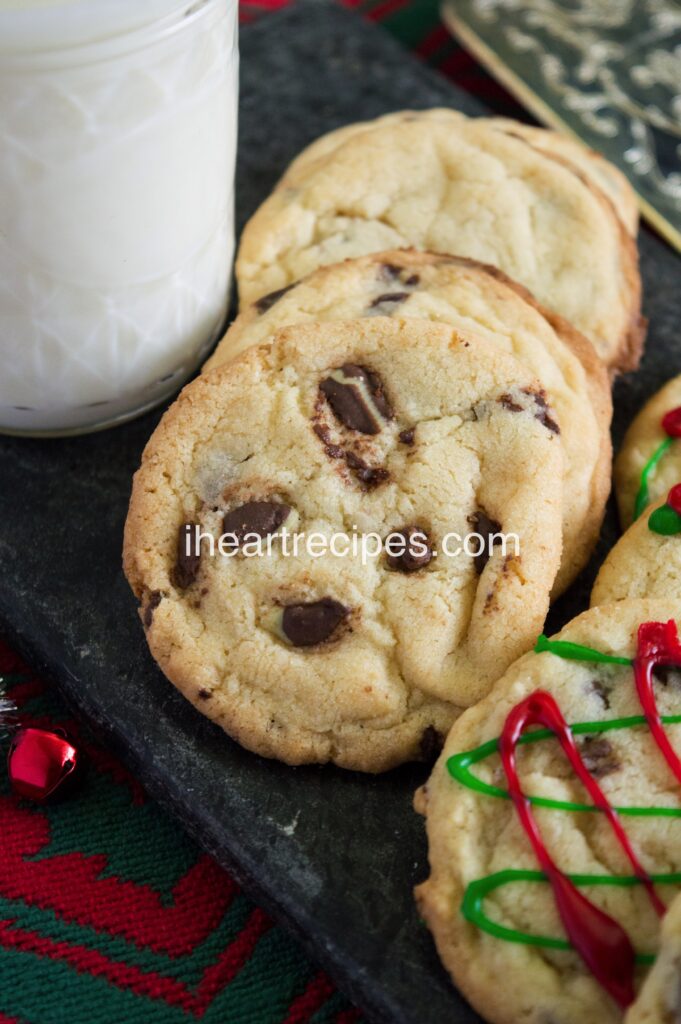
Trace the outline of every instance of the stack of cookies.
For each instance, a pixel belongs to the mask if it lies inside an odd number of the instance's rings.
[[[150,440],[135,480],[126,528],[124,561],[152,653],[169,679],[201,710],[250,750],[294,764],[319,761],[373,773],[444,750],[416,803],[427,816],[432,873],[418,897],[444,962],[469,1000],[493,1022],[618,1021],[635,994],[635,956],[657,942],[658,874],[667,882],[681,866],[666,834],[651,839],[649,820],[681,816],[672,750],[666,746],[660,716],[674,713],[674,690],[667,680],[658,708],[650,679],[669,675],[678,651],[672,619],[681,619],[681,587],[667,543],[681,504],[671,493],[681,417],[654,443],[670,393],[635,425],[617,467],[625,522],[651,500],[661,548],[652,556],[638,521],[604,565],[594,592],[594,607],[533,651],[551,601],[568,587],[592,557],[610,487],[611,378],[638,364],[643,343],[634,197],[624,177],[603,159],[555,133],[498,119],[469,119],[453,111],[402,112],[341,129],[316,141],[296,159],[244,230],[236,268],[242,308],[198,379],[185,388]],[[489,976],[511,967],[516,991],[494,992]],[[652,559],[678,580],[674,594],[656,585]],[[524,727],[540,723],[543,744],[522,738]],[[601,873],[610,880],[583,890],[583,877]],[[612,806],[631,808],[625,833]]]

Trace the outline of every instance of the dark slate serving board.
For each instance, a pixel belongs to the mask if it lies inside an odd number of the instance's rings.
[[[38,669],[57,681],[66,696],[100,729],[157,798],[179,816],[190,832],[240,878],[254,897],[295,932],[372,1020],[393,1024],[474,1024],[478,1019],[450,985],[412,903],[411,886],[427,874],[423,825],[411,809],[412,791],[426,777],[424,767],[406,768],[375,779],[321,767],[292,770],[243,752],[184,702],[164,679],[148,655],[133,599],[120,570],[121,537],[132,475],[158,412],[115,430],[83,438],[54,441],[0,439],[0,615],[10,639]],[[448,104],[473,114],[482,107],[407,55],[385,32],[336,7],[307,0],[242,31],[241,134],[237,197],[239,222],[243,224],[294,154],[313,137],[337,125],[398,108]],[[642,239],[647,314],[652,318],[648,353],[641,373],[617,385],[616,438],[645,397],[681,368],[679,259],[648,232]],[[583,581],[552,615],[557,621],[585,607],[589,581]],[[616,534],[612,512],[604,534],[604,551]]]

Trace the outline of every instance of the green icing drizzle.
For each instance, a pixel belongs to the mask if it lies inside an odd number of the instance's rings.
[[[645,464],[641,472],[640,485],[636,496],[634,512],[634,518],[637,519],[643,512],[650,502],[649,489],[649,479],[654,470],[661,459],[671,446],[675,438],[671,437],[666,437],[660,444],[653,454]]]
[[[566,641],[551,640],[543,634],[538,637],[534,649],[535,653],[541,653],[548,652],[565,659],[598,663],[612,664],[629,666],[633,665],[633,659],[605,654],[594,649],[578,644]]]
[[[524,882],[548,884],[548,879],[544,872],[513,869],[507,869],[473,881],[466,888],[460,910],[464,918],[481,930],[503,941],[568,951],[574,947],[567,939],[533,934],[505,926],[489,918],[484,911],[484,901],[490,893],[509,884]],[[499,752],[499,738],[482,744],[473,750],[451,756],[445,764],[452,778],[472,791],[495,798],[509,800],[509,791],[483,781],[472,773],[472,766]],[[632,666],[633,659],[605,654],[595,649],[567,641],[551,640],[543,634],[538,637],[534,650],[536,654],[547,652],[569,660]],[[644,715],[609,720],[577,723],[569,727],[574,735],[589,735],[649,725]],[[578,887],[601,886],[627,888],[643,884],[642,879],[632,876],[569,874],[568,878]],[[600,808],[590,804],[527,795],[526,800],[533,806],[573,813],[600,813]],[[651,807],[615,806],[614,810],[620,815],[634,817],[681,818],[681,807]],[[670,445],[673,438],[667,438],[646,465],[642,475],[642,488],[637,499],[637,517],[647,504],[647,477]],[[520,746],[556,738],[551,729],[538,729],[519,737]],[[681,885],[681,873],[650,875],[654,884]],[[653,963],[656,955],[648,953],[636,953],[636,962],[645,966]],[[681,714],[660,717],[664,725],[681,724]],[[639,498],[643,504],[638,511]],[[645,486],[645,499],[641,497]]]
[[[489,893],[505,885],[520,881],[547,883],[544,872],[509,869],[471,882],[465,892],[461,908],[464,917],[481,930],[505,941],[564,950],[573,948],[566,939],[531,934],[507,927],[491,920],[484,912],[484,901]],[[446,768],[454,779],[471,790],[494,798],[510,800],[509,791],[483,781],[472,773],[471,767],[499,751],[499,739],[494,739],[466,752],[449,757]],[[534,649],[537,654],[547,652],[568,660],[631,666],[634,659],[606,654],[586,646],[566,641],[550,640],[543,634],[538,638]],[[589,735],[648,725],[645,715],[601,721],[577,723],[570,727],[574,735]],[[599,809],[591,804],[533,796],[527,796],[528,802],[534,806],[573,813],[600,813]],[[642,883],[634,876],[568,875],[577,886],[602,885],[625,887]],[[618,806],[613,809],[622,816],[645,817],[681,818],[681,808]],[[538,729],[521,737],[519,743],[523,745],[556,738],[550,729]],[[681,882],[680,875],[655,876],[653,881]],[[651,964],[655,957],[650,954],[637,954],[637,963]],[[681,724],[681,715],[662,717],[663,724]]]
[[[489,918],[484,911],[484,901],[491,892],[510,884],[522,882],[546,884],[548,880],[545,874],[539,871],[508,869],[475,881],[469,884],[462,899],[461,910],[463,917],[482,931],[502,940],[515,943],[569,951],[572,947],[568,940],[551,936],[536,935],[502,925]],[[601,886],[629,888],[642,884],[642,880],[635,876],[622,876],[579,874],[568,874],[568,878],[578,887]],[[650,875],[654,884],[681,885],[681,873]],[[648,965],[654,962],[656,955],[648,953],[637,953],[636,963]]]
[[[493,739],[470,751],[451,756],[447,761],[447,769],[452,778],[467,788],[487,796],[509,800],[509,794],[506,790],[483,781],[472,773],[471,767],[498,752],[498,739]],[[577,723],[570,727],[573,734],[582,735],[601,733],[648,725],[645,716],[632,716],[602,721]],[[563,811],[600,813],[599,809],[592,804],[558,800],[544,797],[528,796],[527,801],[534,806]],[[618,806],[613,808],[620,815],[635,817],[681,818],[681,807],[644,807]],[[546,729],[539,729],[522,736],[518,742],[522,745],[555,738],[553,731]],[[663,716],[662,721],[665,725],[681,724],[681,715]]]

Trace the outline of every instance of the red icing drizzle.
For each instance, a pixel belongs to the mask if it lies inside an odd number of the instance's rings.
[[[584,896],[557,866],[544,845],[529,802],[522,792],[516,765],[516,747],[525,729],[532,725],[541,725],[554,732],[573,769],[589,794],[593,802],[606,816],[637,877],[641,880],[658,914],[663,917],[666,907],[655,891],[652,881],[639,862],[619,819],[597,782],[586,769],[571,732],[554,698],[546,692],[536,691],[514,708],[507,717],[499,743],[501,759],[508,782],[509,794],[543,871],[551,884],[559,913],[569,939],[597,980],[623,1009],[634,1000],[634,977],[635,954],[628,936],[618,923]],[[654,740],[677,779],[681,784],[681,760],[673,749],[664,730],[655,699],[653,685],[653,669],[656,665],[681,666],[681,646],[675,621],[664,623],[652,622],[640,624],[637,639],[637,653],[633,663],[637,693]],[[669,503],[681,512],[681,484],[670,491]],[[681,408],[667,416],[677,416],[672,425],[681,437]]]
[[[662,419],[662,427],[669,436],[675,438],[681,438],[681,406],[668,412]]]
[[[674,620],[670,620],[666,623],[651,622],[640,624],[638,632],[637,654],[634,660],[634,672],[637,691],[640,702],[654,739],[677,780],[681,783],[681,761],[673,749],[664,730],[654,696],[652,672],[655,665],[681,666],[681,646]]]
[[[681,484],[676,484],[669,492],[667,499],[667,504],[681,516]]]
[[[537,691],[516,706],[507,717],[499,743],[501,759],[508,782],[508,789],[521,823],[531,843],[540,865],[550,881],[560,916],[570,941],[596,979],[622,1008],[627,1007],[635,998],[633,982],[635,954],[628,935],[618,923],[584,896],[557,866],[545,847],[528,801],[522,791],[516,765],[516,747],[525,729],[531,725],[542,725],[555,733],[574,770],[595,804],[607,817],[636,874],[643,882],[656,905],[665,910],[655,892],[651,881],[640,864],[619,821],[598,784],[585,767],[570,730],[554,698],[546,692]]]

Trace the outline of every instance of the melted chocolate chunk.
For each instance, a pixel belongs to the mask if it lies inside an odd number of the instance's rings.
[[[399,279],[402,273],[403,269],[402,267],[388,263],[382,263],[380,270],[381,276],[388,281]]]
[[[606,709],[610,709],[610,689],[601,681],[597,679],[594,679],[591,684],[594,691],[603,704]]]
[[[597,736],[586,736],[580,744],[580,753],[586,768],[594,778],[599,779],[615,771],[620,767],[620,763],[611,744],[607,739]]]
[[[324,444],[326,453],[330,458],[341,459],[345,457],[345,452],[342,447],[333,443],[331,437],[329,429],[323,424],[319,423],[315,423],[313,427],[315,433]]]
[[[172,581],[178,589],[187,589],[194,581],[198,573],[200,564],[200,550],[195,534],[195,523],[185,523],[179,529],[178,533],[176,563],[172,572]]]
[[[226,513],[223,519],[223,532],[235,536],[239,545],[243,544],[247,535],[255,535],[261,539],[273,533],[283,524],[290,515],[291,509],[288,505],[280,502],[260,501],[250,501]]]
[[[347,464],[359,481],[368,489],[372,489],[382,483],[389,478],[389,472],[385,469],[378,467],[371,467],[362,459],[351,451],[346,451],[344,455]]]
[[[355,367],[351,364],[347,364],[352,366],[352,372],[359,371],[368,378],[368,385],[372,400],[380,415],[386,420],[392,420],[393,416],[393,412],[386,395],[383,384],[377,373],[362,367]]]
[[[391,554],[389,551],[386,555],[387,564],[392,569],[407,573],[412,573],[428,565],[433,557],[433,551],[427,533],[422,529],[416,526],[410,526],[394,533],[404,539],[404,550],[399,554]]]
[[[152,624],[154,611],[159,605],[164,595],[158,590],[154,590],[149,593],[144,610],[143,617],[143,623],[146,628],[149,628]]]
[[[560,428],[556,421],[554,420],[544,392],[537,392],[525,387],[521,392],[533,400],[535,407],[533,414],[536,419],[552,433],[560,434]],[[511,412],[524,412],[526,407],[509,393],[503,393],[497,401],[506,409]]]
[[[262,296],[254,303],[256,309],[260,315],[266,312],[282,297],[294,286],[292,284]]]
[[[399,304],[409,298],[409,292],[401,291],[403,292],[385,293],[380,295],[371,302],[370,308],[375,308],[381,305],[388,304]]]
[[[405,444],[410,446],[414,444],[415,434],[416,427],[411,427],[400,432],[398,436],[401,443]]]
[[[327,597],[313,603],[291,605],[284,607],[282,616],[281,629],[287,640],[295,647],[310,647],[327,641],[349,614],[349,609],[336,600]]]
[[[388,403],[380,378],[370,370],[355,364],[348,363],[335,370],[320,383],[320,390],[327,400],[336,418],[347,428],[369,435],[376,435],[381,429],[380,416],[387,420],[392,419],[392,411]]]
[[[490,557],[489,540],[491,535],[500,533],[502,528],[498,521],[491,519],[484,510],[480,509],[468,517],[467,521],[472,528],[484,541],[484,546],[480,553],[474,557],[474,562],[475,568],[478,574],[482,573]],[[493,545],[499,542],[499,538],[494,537]]]
[[[383,468],[369,466],[363,459],[351,451],[333,443],[331,437],[329,429],[322,423],[314,423],[313,428],[314,432],[324,445],[325,451],[328,457],[334,459],[343,459],[358,479],[367,489],[371,489],[389,478],[389,472]]]
[[[209,690],[205,689],[200,689],[198,692],[198,696],[200,700],[205,701],[211,699],[212,694]]]
[[[537,409],[535,413],[535,418],[550,431],[556,434],[560,434],[560,427],[553,418],[545,397],[544,392],[534,392],[529,389],[525,392],[534,398]]]
[[[512,399],[511,394],[505,393],[498,398],[499,403],[507,410],[513,412],[522,412],[524,407]]]
[[[664,686],[673,685],[678,687],[681,683],[681,666],[663,665],[655,665],[652,670],[653,677]]]
[[[395,265],[394,264],[384,263],[380,269],[380,277],[385,281],[391,283],[395,281],[402,281],[406,286],[415,287],[420,283],[420,277],[418,273],[410,273],[408,268]]]
[[[444,743],[444,739],[431,724],[424,731],[420,740],[419,747],[422,760],[426,762],[431,762],[435,760],[440,753]]]

